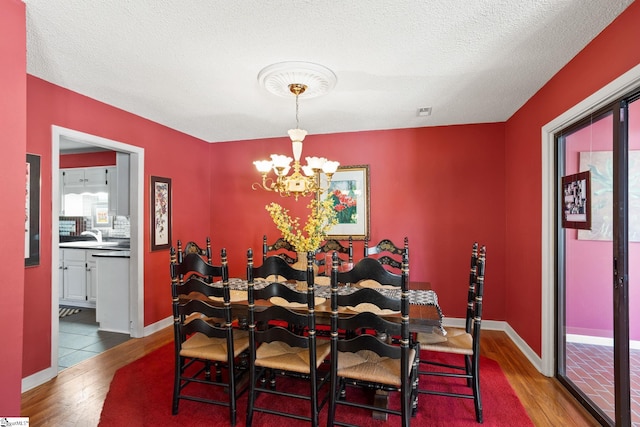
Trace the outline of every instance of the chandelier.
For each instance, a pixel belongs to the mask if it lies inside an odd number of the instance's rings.
[[[252,189],[262,188],[268,191],[273,191],[284,197],[294,196],[296,200],[301,196],[317,195],[324,192],[329,186],[333,175],[339,166],[339,162],[327,160],[323,157],[305,157],[307,164],[303,167],[300,162],[304,139],[308,131],[299,128],[299,97],[309,89],[308,83],[320,83],[320,89],[316,89],[312,96],[324,93],[335,84],[335,75],[329,70],[316,64],[294,62],[275,64],[262,70],[259,75],[259,79],[268,90],[279,95],[283,94],[282,86],[285,78],[300,78],[299,82],[286,84],[289,93],[295,95],[296,109],[296,128],[287,131],[292,143],[293,158],[286,155],[271,154],[271,160],[259,160],[253,162],[262,177],[262,184],[256,183],[252,185]],[[326,187],[321,187],[320,173],[324,173],[326,177]],[[333,76],[333,80],[322,80],[326,76]],[[275,174],[275,179],[268,176],[271,171]],[[289,174],[293,167],[293,173]],[[323,74],[317,73],[322,70]]]

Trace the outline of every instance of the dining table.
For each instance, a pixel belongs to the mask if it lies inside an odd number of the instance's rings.
[[[409,329],[412,334],[423,332],[430,333],[439,331],[443,333],[442,323],[443,315],[438,300],[437,294],[432,290],[430,282],[409,282]],[[331,288],[327,285],[320,285],[316,284],[314,290],[316,301],[315,310],[317,324],[329,324]],[[231,296],[231,302],[233,310],[239,315],[246,311],[247,301],[247,289],[248,283],[246,279],[238,278],[229,278],[229,285]],[[382,286],[372,288],[387,296],[400,299],[401,289]],[[343,294],[355,292],[361,287],[357,284],[339,284],[338,293]],[[306,283],[298,283],[294,281],[284,281],[283,283],[295,290],[306,293]],[[260,278],[255,278],[254,283],[254,289],[265,287],[274,281]],[[400,313],[389,313],[382,316],[390,320],[400,320]],[[354,314],[355,312],[345,307],[339,307],[339,314]],[[256,306],[268,306],[271,302],[256,301]],[[296,309],[306,309],[306,305],[300,306],[293,304],[289,308]],[[221,287],[221,281],[212,283]]]

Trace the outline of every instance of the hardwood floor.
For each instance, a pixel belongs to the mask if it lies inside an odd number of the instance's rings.
[[[30,417],[30,424],[36,426],[97,426],[103,402],[109,389],[110,382],[117,369],[168,343],[174,338],[170,327],[148,337],[130,340],[95,357],[63,371],[54,379],[23,394],[22,399],[22,416]],[[547,378],[540,374],[521,353],[505,333],[497,331],[482,331],[481,354],[497,361],[501,366],[532,420],[536,426],[595,426],[599,425],[554,378]]]

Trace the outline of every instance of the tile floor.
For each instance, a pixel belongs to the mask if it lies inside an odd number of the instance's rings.
[[[567,343],[566,348],[567,353],[566,368],[568,378],[608,415],[611,419],[615,419],[614,375],[613,366],[613,348],[608,346],[577,343]],[[640,427],[640,350],[630,350],[631,384],[631,401],[632,423],[633,427]]]
[[[58,366],[59,371],[74,365],[122,343],[129,339],[130,335],[111,332],[99,331],[95,316],[95,309],[82,308],[82,311],[76,314],[70,315],[59,319],[59,325]]]

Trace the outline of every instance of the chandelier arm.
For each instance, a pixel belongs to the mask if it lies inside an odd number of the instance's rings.
[[[255,190],[261,188],[267,191],[277,191],[276,184],[271,178],[267,178],[265,173],[262,176],[262,184],[258,183],[253,183],[252,185],[252,189]]]

